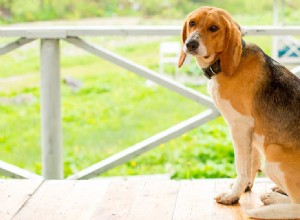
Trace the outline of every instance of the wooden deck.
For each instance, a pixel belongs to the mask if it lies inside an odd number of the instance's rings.
[[[225,206],[215,203],[213,197],[224,190],[228,189],[233,180],[220,179],[214,180],[202,180],[180,181],[143,178],[123,180],[107,179],[109,180],[53,180],[49,181],[37,180],[0,180],[0,220],[10,219],[19,220],[67,220],[88,219],[103,220],[107,219],[164,220],[187,220],[191,219],[204,220],[217,220],[248,219],[240,210],[263,205],[259,199],[259,195],[264,192],[269,191],[273,184],[268,179],[259,179],[257,180],[251,193],[245,193],[242,197],[239,204],[234,206]]]

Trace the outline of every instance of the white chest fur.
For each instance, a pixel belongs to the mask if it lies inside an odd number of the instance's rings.
[[[219,85],[217,80],[217,76],[213,76],[208,82],[208,91],[210,94],[215,104],[218,108],[226,120],[229,124],[234,123],[238,121],[242,121],[244,124],[244,126],[253,126],[254,124],[254,120],[252,116],[243,115],[234,109],[231,104],[229,100],[223,99],[222,98],[219,93]]]
[[[211,80],[208,81],[208,90],[214,102],[222,114],[226,121],[227,121],[233,135],[233,140],[240,143],[244,141],[242,140],[249,139],[252,144],[252,147],[256,147],[259,151],[260,155],[264,157],[263,142],[264,144],[264,136],[261,136],[253,132],[254,124],[254,118],[249,115],[243,115],[234,109],[231,104],[229,100],[222,99],[219,93],[219,85],[216,76],[213,76]]]

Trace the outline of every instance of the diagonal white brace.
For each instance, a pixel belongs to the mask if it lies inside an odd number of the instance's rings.
[[[162,76],[151,70],[143,66],[133,62],[125,58],[103,48],[98,46],[92,45],[79,38],[68,38],[64,40],[93,54],[132,72],[148,79],[155,82],[160,85],[171,90],[192,100],[207,107],[212,108],[216,110],[215,106],[210,98],[194,90],[184,86],[181,84]]]
[[[6,45],[0,48],[0,55],[3,55],[20,47],[35,40],[36,39],[29,39],[23,38],[19,38],[19,39],[10,43],[9,43]]]
[[[36,174],[20,168],[11,164],[1,161],[0,162],[0,174],[5,176],[13,178],[28,179],[42,179],[42,177]]]
[[[219,116],[219,112],[214,111],[209,109],[174,126],[151,137],[124,150],[91,166],[67,178],[68,179],[86,179],[94,177],[108,170],[126,162],[133,158],[134,158],[148,151],[161,144],[166,142],[187,132],[188,131],[193,129]]]

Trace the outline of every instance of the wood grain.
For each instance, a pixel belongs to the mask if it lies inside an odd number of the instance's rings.
[[[263,179],[258,179],[255,183],[251,192],[244,193],[237,205],[230,206],[220,205],[215,202],[214,197],[220,193],[230,190],[230,184],[234,181],[230,179],[190,180],[174,181],[176,180],[134,178],[130,180],[110,179],[106,180],[99,180],[99,179],[87,180],[0,180],[0,220],[6,220],[10,219],[19,220],[27,219],[34,220],[54,220],[58,219],[71,220],[91,220],[104,220],[108,219],[113,220],[151,220],[155,219],[170,220],[213,220],[250,219],[243,214],[243,210],[262,206],[259,196],[264,193],[270,190],[271,186],[270,181]]]
[[[31,197],[35,190],[37,190],[40,185],[42,184],[43,180],[0,180],[0,219],[3,220],[7,220],[12,218],[22,207]]]

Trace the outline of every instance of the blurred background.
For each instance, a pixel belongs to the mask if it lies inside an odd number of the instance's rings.
[[[148,82],[144,79],[62,41],[61,49],[63,149],[64,175],[67,176],[120,151],[206,109],[181,96],[159,86]],[[0,26],[12,26],[81,25],[85,26],[164,25],[172,25],[181,26],[187,14],[200,6],[209,5],[223,8],[229,12],[240,25],[272,25],[276,23],[282,25],[300,25],[300,1],[290,0],[265,0],[260,2],[241,0],[153,0],[149,1],[133,0],[0,0]],[[41,175],[40,118],[40,64],[39,58],[40,42],[36,41],[0,57],[0,159]],[[101,176],[117,176],[163,174],[177,179],[194,178],[235,177],[233,150],[227,127],[223,119],[219,118],[210,122],[158,147],[151,151],[105,173]],[[181,37],[137,36],[100,36],[98,37],[85,37],[88,41],[106,48],[203,93],[206,94],[206,80],[192,59],[179,71],[173,63],[160,66],[161,45],[166,42],[181,44]],[[272,36],[245,36],[246,41],[256,43],[268,54],[272,56]],[[277,21],[274,21],[274,3],[278,5]],[[0,38],[0,44],[4,45],[13,39]],[[296,43],[300,39],[295,37]]]
[[[218,1],[220,0],[188,0],[184,2],[179,0],[152,0],[150,1],[136,0],[78,0],[74,1],[68,0],[1,0],[0,4],[1,24],[24,22],[30,22],[50,20],[73,20],[87,18],[99,18],[133,17],[137,20],[148,19],[150,23],[156,22],[160,23],[164,23],[164,19],[182,19],[189,12],[202,5],[209,5],[223,8],[235,16],[241,23],[250,24],[272,24],[273,12],[273,6],[274,2],[280,3],[282,0],[265,0],[258,3],[250,1],[230,0]],[[285,14],[287,22],[295,22],[299,21],[299,1],[291,0],[284,0],[285,8],[279,5]]]

